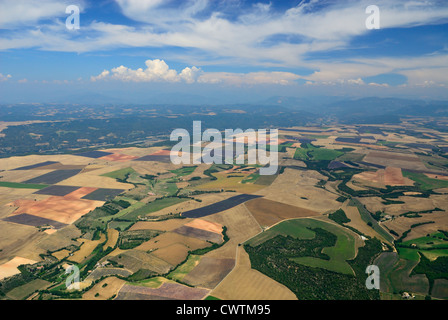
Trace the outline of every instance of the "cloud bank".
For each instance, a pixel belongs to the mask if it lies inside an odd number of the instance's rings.
[[[194,83],[202,83],[215,84],[220,83],[234,85],[240,85],[247,84],[251,85],[258,84],[275,84],[286,85],[295,83],[294,81],[300,78],[300,76],[289,72],[266,72],[236,73],[220,72],[204,73],[201,69],[194,66],[185,68],[179,73],[175,70],[170,68],[165,61],[158,59],[150,60],[145,61],[146,69],[140,68],[134,70],[124,66],[123,65],[110,70],[105,70],[98,75],[91,77],[91,81],[110,80],[116,80],[126,82],[168,82],[172,83],[183,82],[191,84]]]

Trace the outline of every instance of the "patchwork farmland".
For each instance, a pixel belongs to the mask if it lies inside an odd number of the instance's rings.
[[[371,128],[348,126],[325,128],[284,128],[280,138],[280,168],[274,176],[259,175],[260,165],[173,165],[169,159],[169,144],[147,147],[110,148],[79,152],[70,155],[22,156],[14,160],[0,159],[0,279],[1,299],[53,299],[120,300],[137,299],[152,300],[245,299],[253,300],[276,299],[401,299],[400,292],[408,291],[418,298],[446,299],[447,280],[434,266],[443,265],[448,254],[448,209],[445,166],[448,162],[441,153],[426,157],[428,140],[402,135],[402,140],[393,134],[393,143],[385,142],[396,128],[380,127],[383,134],[363,132]],[[386,276],[379,291],[367,291],[364,285],[366,265],[378,263]],[[62,282],[64,269],[73,263],[81,269],[81,290],[68,290]]]

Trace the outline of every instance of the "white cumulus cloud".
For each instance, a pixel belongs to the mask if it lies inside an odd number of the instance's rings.
[[[13,76],[9,75],[11,74],[5,75],[4,76],[1,72],[0,75],[0,82],[6,81]]]
[[[179,73],[175,69],[170,69],[164,60],[155,59],[145,61],[146,69],[140,68],[135,70],[124,66],[123,65],[112,69],[110,71],[104,70],[100,75],[90,77],[92,81],[103,80],[117,80],[127,82],[179,82],[183,80],[188,83],[195,82],[199,73],[201,72],[199,68],[194,67],[190,68],[186,68]]]
[[[218,72],[212,72],[206,73],[201,69],[194,66],[185,68],[179,73],[175,70],[170,68],[163,59],[146,60],[146,69],[140,68],[135,70],[124,66],[123,65],[110,70],[105,70],[98,75],[91,77],[91,81],[108,80],[117,80],[125,82],[185,82],[189,84],[196,83],[218,84],[218,83],[234,85],[240,85],[247,84],[251,85],[260,84],[269,84],[290,85],[301,76],[288,72],[262,72],[240,73]]]

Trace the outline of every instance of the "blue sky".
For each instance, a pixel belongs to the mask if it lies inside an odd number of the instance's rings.
[[[40,0],[0,0],[0,94],[4,102],[51,101],[52,97],[61,97],[94,92],[123,98],[130,93],[145,102],[155,95],[178,93],[205,96],[216,99],[217,103],[230,95],[245,101],[255,101],[277,95],[300,96],[314,95],[343,96],[387,96],[444,99],[448,98],[448,2],[436,0],[380,0],[376,1],[294,0],[263,1],[233,0]],[[67,16],[65,10],[68,5],[77,5],[80,9],[80,30],[68,30],[65,23]],[[369,15],[365,8],[374,3],[379,9],[380,29],[368,30],[365,23]]]

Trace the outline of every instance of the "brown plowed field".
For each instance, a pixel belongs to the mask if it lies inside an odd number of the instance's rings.
[[[379,183],[384,185],[397,186],[401,186],[403,185],[410,186],[414,185],[414,181],[408,178],[403,177],[401,168],[388,167],[385,169],[380,169],[375,172],[368,171],[357,174],[353,176],[353,179],[359,179],[364,180],[375,183]]]
[[[183,281],[188,284],[195,286],[199,286],[212,289],[222,281],[233,268],[235,264],[235,259],[221,259],[206,257],[204,256],[200,261],[200,263],[185,277]]]
[[[185,260],[187,257],[190,249],[184,245],[179,243],[176,243],[163,248],[159,249],[151,253],[155,256],[169,263],[174,266],[176,266]]]
[[[273,225],[283,220],[288,219],[306,217],[310,217],[319,215],[317,212],[310,210],[286,204],[262,198],[259,198],[251,200],[244,204],[249,210],[261,226],[268,227]]]
[[[101,160],[112,161],[124,162],[133,160],[138,158],[139,157],[129,155],[114,153],[115,154],[108,155],[100,158]]]
[[[183,285],[177,283],[165,282],[160,287],[155,289],[141,286],[124,285],[120,291],[117,300],[122,300],[135,299],[137,296],[139,299],[152,300],[200,300],[206,297],[210,291],[206,289],[198,288],[193,288]]]
[[[19,207],[13,214],[18,214],[25,213],[52,220],[67,224],[71,224],[81,217],[97,207],[101,206],[105,202],[80,199],[68,199],[64,197],[53,196],[40,201],[26,200],[18,200],[14,201],[13,206]]]
[[[196,219],[184,225],[194,228],[199,229],[200,229],[220,234],[222,233],[223,226],[221,224],[208,221],[200,219]]]

